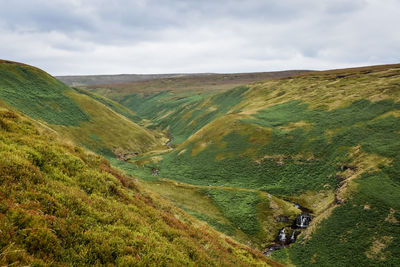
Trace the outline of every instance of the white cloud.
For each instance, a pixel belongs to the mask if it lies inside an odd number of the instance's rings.
[[[52,74],[150,73],[195,72],[236,72],[265,71],[285,69],[324,69],[375,64],[399,62],[400,36],[395,27],[400,24],[400,2],[395,0],[355,0],[351,1],[341,0],[291,0],[271,1],[251,0],[247,1],[231,0],[210,1],[178,0],[173,1],[149,0],[134,1],[122,0],[111,1],[99,0],[54,0],[14,1],[0,0],[0,58],[24,62],[44,69]]]

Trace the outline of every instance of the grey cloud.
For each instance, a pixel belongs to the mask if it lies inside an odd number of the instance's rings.
[[[352,13],[358,11],[362,9],[368,5],[368,2],[365,0],[355,0],[351,1],[343,0],[340,0],[336,1],[330,1],[325,8],[326,13],[335,14],[333,15]]]
[[[13,0],[0,0],[0,57],[30,63],[44,68],[53,74],[176,72],[222,72],[263,71],[288,68],[309,68],[313,69],[396,62],[400,44],[400,36],[392,26],[400,24],[398,13],[400,3],[395,0],[380,1],[376,0],[264,0],[219,0],[169,0],[116,0],[112,1],[100,0]]]
[[[0,20],[4,21],[9,29],[13,30],[26,29],[41,31],[49,31],[56,30],[64,32],[67,31],[71,31],[81,29],[92,30],[91,21],[86,18],[81,10],[72,5],[62,1],[33,1],[15,0],[11,1],[3,0],[1,2],[0,16]]]

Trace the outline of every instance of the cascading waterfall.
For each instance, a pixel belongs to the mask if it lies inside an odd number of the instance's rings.
[[[287,230],[285,227],[281,228],[281,229],[278,234],[274,244],[268,246],[264,252],[265,255],[270,256],[273,251],[288,247],[290,244],[296,242],[296,229],[304,229],[308,227],[312,219],[311,219],[310,215],[305,212],[309,212],[309,210],[295,203],[293,203],[295,207],[300,209],[304,212],[296,218],[293,222],[293,224],[289,227],[293,230],[292,231],[289,239],[287,235]]]
[[[293,228],[292,233],[290,238],[290,242],[293,243],[296,241],[296,237],[295,236],[296,230],[294,229]]]
[[[279,233],[278,237],[278,241],[284,243],[286,243],[287,239],[285,231],[285,228],[282,228]]]
[[[304,213],[302,214],[296,218],[296,223],[295,221],[296,227],[301,228],[301,229],[306,228],[308,227],[311,220],[310,216],[307,214]]]

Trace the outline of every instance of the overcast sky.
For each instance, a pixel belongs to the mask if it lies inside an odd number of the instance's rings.
[[[0,0],[0,58],[22,62],[37,66],[54,75],[83,74],[155,73],[221,72],[248,72],[293,69],[326,69],[400,62],[400,0]]]

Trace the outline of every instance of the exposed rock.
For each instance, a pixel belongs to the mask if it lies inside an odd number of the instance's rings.
[[[347,178],[341,175],[336,175],[335,178],[341,181],[345,180]]]
[[[254,162],[256,166],[261,166],[262,162],[261,160],[255,160]]]
[[[335,196],[335,200],[334,198],[335,204],[342,204],[343,202],[343,200],[339,199],[336,193]]]
[[[284,215],[281,215],[274,217],[275,222],[289,222],[289,217]]]
[[[345,170],[349,169],[353,171],[356,171],[357,170],[357,166],[347,165],[341,165],[340,168],[341,171],[345,171]]]
[[[157,176],[159,174],[159,170],[155,168],[152,168],[152,174],[153,176]]]
[[[269,256],[271,255],[273,251],[278,250],[289,247],[289,245],[296,242],[297,236],[301,230],[295,230],[298,229],[304,229],[308,227],[312,219],[306,212],[310,211],[296,203],[293,203],[295,206],[303,211],[303,213],[297,217],[291,226],[281,228],[276,238],[274,243],[266,247],[262,254]],[[289,221],[289,217],[281,215],[274,218],[276,222],[284,222]],[[289,238],[289,233],[291,234]],[[290,231],[291,228],[291,233]]]
[[[272,245],[267,247],[263,253],[265,256],[269,256],[271,255],[273,251],[282,249],[283,248],[287,247],[287,246],[280,244],[274,244]]]
[[[115,155],[117,155],[117,159],[121,161],[127,161],[133,157],[133,156],[137,156],[139,153],[140,152],[129,153],[131,152],[125,153],[119,152]]]
[[[283,166],[285,164],[283,158],[280,158],[279,161],[277,161],[276,165],[279,166]]]

